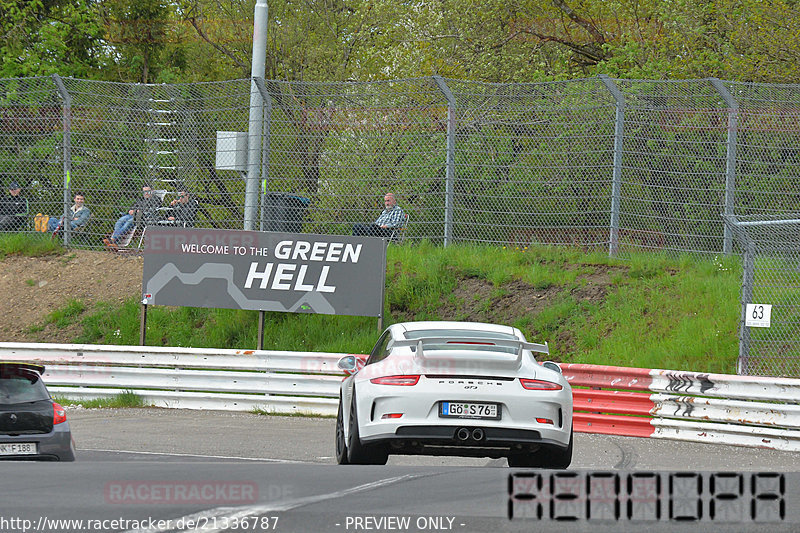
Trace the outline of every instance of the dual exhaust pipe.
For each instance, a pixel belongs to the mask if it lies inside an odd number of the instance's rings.
[[[461,428],[457,429],[455,436],[458,441],[465,442],[471,439],[471,440],[479,442],[483,440],[485,436],[484,430],[480,428],[476,428],[471,430],[467,428]]]

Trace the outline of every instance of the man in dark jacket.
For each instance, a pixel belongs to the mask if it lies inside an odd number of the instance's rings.
[[[9,184],[8,195],[0,201],[0,231],[17,231],[23,228],[25,224],[26,217],[28,213],[28,204],[27,200],[21,193],[21,188],[17,182],[13,181]]]
[[[199,204],[187,191],[183,190],[178,192],[177,198],[170,202],[171,213],[166,220],[161,222],[161,224],[168,225],[172,225],[184,227],[194,227],[196,217]]]
[[[153,194],[153,189],[149,186],[144,186],[142,190],[144,196],[136,201],[132,207],[124,214],[117,221],[110,239],[104,239],[105,244],[111,246],[116,246],[119,239],[132,229],[135,224],[151,225],[157,221],[157,210],[159,205],[159,201]]]

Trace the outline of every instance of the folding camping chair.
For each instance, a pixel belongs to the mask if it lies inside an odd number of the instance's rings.
[[[112,252],[122,254],[131,254],[140,253],[147,226],[143,223],[141,213],[137,211],[134,218],[134,223],[130,230],[124,234],[117,240],[116,245],[109,248]]]
[[[134,218],[134,224],[130,231],[123,235],[112,249],[114,251],[118,253],[124,253],[128,254],[141,252],[148,223],[153,224],[155,220],[143,220],[141,211],[136,211]],[[153,189],[153,193],[158,200],[162,202],[167,192],[166,190],[158,189]],[[158,208],[160,212],[164,208]],[[134,246],[132,243],[136,243]]]
[[[409,213],[403,213],[403,219],[401,225],[395,228],[389,238],[389,243],[402,244],[405,239],[405,237],[409,220]]]

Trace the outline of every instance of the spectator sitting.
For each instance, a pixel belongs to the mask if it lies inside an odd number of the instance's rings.
[[[194,226],[198,208],[198,204],[197,200],[193,199],[187,191],[183,190],[178,192],[177,198],[170,202],[171,214],[166,220],[159,221],[163,225],[171,225],[183,227],[192,227]]]
[[[384,204],[385,208],[373,224],[368,224],[358,223],[353,225],[353,236],[373,236],[386,238],[390,238],[396,228],[402,226],[404,219],[404,214],[401,208],[397,204],[395,197],[393,193],[387,193],[384,198]]]
[[[85,226],[88,222],[91,215],[90,209],[85,204],[85,198],[82,192],[76,192],[74,198],[74,204],[70,209],[71,213],[70,224],[70,229],[74,229]],[[36,225],[38,230],[54,233],[63,228],[64,217],[50,217],[43,215],[40,219],[37,215]]]
[[[21,193],[21,188],[17,182],[13,181],[9,184],[8,193],[0,202],[0,231],[19,230],[24,227],[26,218],[28,214],[28,201]]]
[[[144,196],[136,201],[132,207],[124,214],[119,218],[115,224],[111,237],[103,240],[107,247],[116,247],[119,240],[132,229],[134,225],[140,221],[146,225],[150,225],[156,222],[156,213],[159,203],[158,199],[153,196],[153,189],[149,186],[144,186],[142,190]]]

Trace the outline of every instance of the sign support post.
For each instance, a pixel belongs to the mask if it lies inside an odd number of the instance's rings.
[[[140,321],[140,345],[145,347],[146,343],[146,333],[147,311],[147,304],[142,302],[141,306]]]
[[[380,310],[377,323],[379,333],[383,332],[384,326],[385,299],[386,285],[386,271],[388,240],[383,239],[382,267],[383,279],[380,285]]]
[[[261,310],[259,312],[258,326],[258,330],[257,349],[259,350],[263,350],[264,331],[265,319],[265,311]]]

